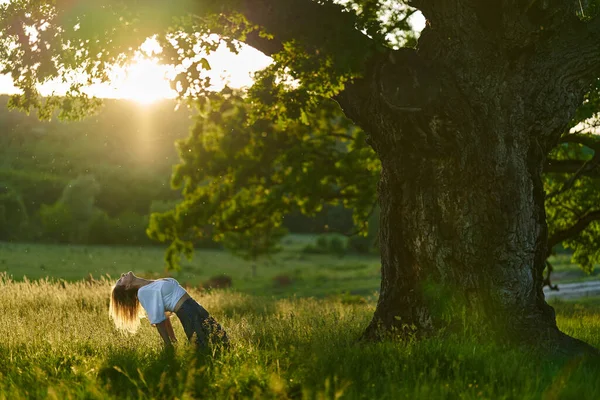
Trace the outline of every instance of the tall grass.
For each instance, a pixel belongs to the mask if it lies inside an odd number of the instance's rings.
[[[107,281],[66,283],[47,281],[14,281],[0,274],[0,399],[49,398],[247,398],[276,399],[299,398],[399,399],[478,398],[503,399],[600,399],[600,366],[578,361],[543,361],[517,350],[499,347],[463,337],[406,342],[364,343],[357,341],[375,309],[373,303],[350,303],[341,297],[326,300],[308,299],[279,299],[251,296],[233,292],[191,293],[227,330],[233,345],[230,351],[211,354],[196,354],[186,342],[180,324],[175,321],[174,326],[180,341],[172,352],[163,350],[159,336],[145,320],[136,336],[127,336],[116,332],[107,314],[108,299],[111,283]],[[600,310],[591,302],[583,307],[559,303],[559,323],[566,331],[600,347]]]

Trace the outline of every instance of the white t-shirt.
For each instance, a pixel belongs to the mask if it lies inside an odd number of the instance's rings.
[[[178,302],[186,292],[174,278],[163,278],[155,281],[138,289],[138,298],[142,306],[145,310],[151,324],[158,324],[166,319],[165,311],[169,311],[173,312]]]

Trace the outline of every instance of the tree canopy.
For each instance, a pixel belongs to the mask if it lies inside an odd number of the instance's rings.
[[[335,204],[340,203],[353,210],[357,225],[361,225],[374,208],[377,177],[379,173],[379,160],[365,142],[364,132],[354,126],[342,116],[333,102],[324,101],[316,113],[306,115],[306,123],[299,121],[274,121],[256,115],[246,99],[236,92],[225,88],[224,92],[211,94],[203,102],[190,138],[177,142],[182,162],[175,169],[172,180],[173,187],[182,188],[185,199],[171,212],[153,215],[149,230],[150,236],[158,240],[174,242],[168,253],[168,260],[174,265],[180,251],[191,251],[191,238],[208,235],[221,239],[225,233],[250,231],[282,226],[284,216],[298,209],[305,214],[316,214],[328,203]]]
[[[586,272],[591,272],[595,265],[600,264],[600,132],[596,132],[600,123],[600,79],[591,89],[573,121],[571,130],[563,134],[555,148],[551,151],[545,173],[546,206],[549,228],[549,250],[561,244],[566,248],[573,251],[572,260],[581,266]]]
[[[179,72],[172,85],[183,99],[194,100],[200,113],[189,139],[179,143],[181,162],[173,176],[174,187],[182,188],[187,199],[172,212],[154,217],[149,232],[152,237],[173,243],[168,258],[173,265],[180,251],[189,249],[189,239],[195,235],[221,237],[224,233],[264,225],[280,226],[282,215],[296,209],[309,214],[317,211],[326,203],[340,202],[354,210],[355,221],[361,232],[376,199],[376,182],[380,169],[376,155],[365,143],[366,135],[346,119],[332,101],[348,81],[360,77],[368,66],[367,59],[390,48],[415,47],[416,38],[407,19],[419,9],[435,21],[433,2],[359,1],[344,2],[287,0],[274,4],[259,0],[212,3],[203,1],[145,2],[102,1],[85,3],[33,1],[12,1],[0,7],[0,64],[3,73],[10,73],[21,94],[12,97],[11,105],[49,118],[57,107],[61,118],[79,118],[99,104],[85,94],[84,85],[106,81],[111,67],[126,63],[147,37],[155,36],[163,48],[158,57]],[[551,153],[545,176],[550,248],[560,244],[574,250],[574,260],[589,271],[600,261],[599,153],[597,136],[576,127],[573,133],[566,132]],[[228,90],[218,93],[209,92],[210,81],[201,74],[211,67],[205,57],[223,43],[235,52],[243,41],[273,57],[273,64],[256,76],[256,83],[246,94]],[[591,87],[571,126],[578,126],[596,116],[600,106],[600,83]],[[36,85],[60,78],[70,85],[67,94],[41,98]],[[598,12],[599,1],[584,1],[575,11],[582,19],[593,20]],[[542,18],[561,5],[534,5],[525,10]]]

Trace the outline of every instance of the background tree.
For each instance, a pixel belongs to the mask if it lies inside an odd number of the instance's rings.
[[[549,160],[545,168],[545,182],[546,202],[549,230],[548,248],[550,252],[554,247],[561,245],[573,252],[572,260],[580,265],[586,272],[591,273],[595,265],[600,264],[600,137],[597,130],[600,125],[600,81],[596,81],[591,90],[585,97],[584,103],[579,109],[571,124],[572,128],[562,135],[557,146],[551,151]]]
[[[275,228],[269,224],[264,224],[239,232],[231,232],[225,233],[223,240],[224,247],[235,255],[252,262],[251,269],[251,276],[256,278],[258,260],[262,258],[270,258],[271,255],[281,251],[280,240],[287,234],[287,230],[282,227]]]
[[[162,59],[180,68],[173,85],[183,97],[199,97],[210,85],[199,72],[209,66],[202,54],[218,46],[210,32],[235,49],[238,39],[273,57],[274,63],[261,74],[249,95],[257,119],[278,123],[309,119],[329,97],[335,99],[346,115],[367,133],[367,140],[382,163],[379,187],[382,282],[378,306],[365,336],[378,338],[382,332],[411,326],[409,336],[431,334],[452,326],[445,317],[456,307],[465,308],[500,338],[520,343],[539,344],[556,353],[593,352],[588,346],[559,332],[552,308],[544,301],[542,275],[548,251],[544,191],[542,173],[550,150],[560,138],[600,72],[600,18],[596,16],[598,2],[504,0],[490,4],[475,0],[414,0],[408,3],[421,11],[429,21],[415,48],[398,48],[388,41],[386,24],[379,19],[381,9],[398,5],[396,1],[356,1],[338,5],[329,1],[291,0],[257,0],[213,2],[185,1],[130,3],[106,1],[90,3],[18,1],[0,8],[0,57],[23,94],[15,96],[11,105],[29,110],[36,107],[43,118],[57,105],[68,118],[92,104],[81,92],[80,82],[74,81],[69,95],[40,100],[35,84],[57,76],[68,77],[71,70],[86,71],[89,82],[106,79],[106,68],[130,57],[143,39],[156,33],[163,46]],[[175,225],[192,225],[187,216],[173,214]]]
[[[64,189],[61,197],[54,205],[43,205],[40,210],[40,215],[45,234],[53,238],[58,238],[58,242],[69,243],[86,243],[90,229],[90,226],[95,216],[98,211],[95,206],[95,200],[100,188],[94,177],[90,175],[82,175],[70,182]]]
[[[199,114],[189,137],[177,143],[181,160],[174,170],[171,185],[182,190],[184,200],[173,210],[152,215],[148,232],[152,239],[171,243],[166,259],[173,267],[177,264],[181,253],[191,254],[193,240],[210,237],[220,242],[226,234],[243,233],[258,228],[280,229],[285,217],[297,209],[307,215],[314,215],[322,210],[325,204],[341,204],[352,210],[356,224],[362,226],[373,209],[375,188],[380,168],[376,156],[364,141],[365,133],[343,117],[334,102],[326,101],[313,113],[305,115],[305,121],[282,120],[274,121],[263,116],[250,106],[249,100],[227,87],[222,92],[209,94],[197,103]]]
[[[12,240],[19,239],[28,221],[28,217],[26,209],[21,197],[15,190],[3,184],[0,184],[0,240]]]

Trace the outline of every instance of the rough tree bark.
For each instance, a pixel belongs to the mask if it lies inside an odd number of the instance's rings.
[[[399,333],[431,333],[448,324],[445,314],[461,307],[480,312],[481,319],[499,336],[517,342],[543,346],[560,353],[597,352],[591,347],[560,332],[557,328],[553,309],[543,300],[543,274],[547,252],[547,232],[541,176],[547,153],[571,119],[594,73],[592,61],[600,55],[597,43],[588,42],[590,27],[578,20],[571,9],[548,10],[537,8],[509,7],[501,2],[493,9],[480,8],[475,1],[418,2],[429,19],[429,25],[423,33],[417,50],[394,52],[372,64],[369,75],[339,96],[339,100],[346,113],[370,133],[371,144],[382,160],[382,173],[379,189],[381,216],[382,281],[379,302],[366,336],[375,337],[395,326]]]
[[[476,0],[412,0],[412,4],[423,12],[429,22],[419,40],[417,49],[379,51],[367,38],[349,26],[350,18],[333,5],[325,7],[306,0],[288,0],[283,3],[266,0],[246,0],[244,13],[249,20],[266,28],[276,39],[268,41],[250,34],[248,43],[270,55],[281,48],[280,43],[291,38],[299,40],[309,52],[326,46],[328,38],[346,36],[349,43],[360,43],[365,70],[364,78],[351,83],[336,98],[346,114],[369,134],[370,143],[383,162],[380,184],[382,281],[379,301],[372,321],[364,335],[376,339],[383,332],[430,334],[451,323],[448,315],[464,307],[501,338],[544,347],[559,353],[599,353],[593,348],[558,331],[553,310],[544,300],[542,275],[547,252],[547,232],[541,176],[549,149],[554,145],[579,106],[588,85],[600,75],[600,21],[582,22],[575,16],[576,1],[498,1],[493,4]],[[312,20],[308,29],[298,28]]]

